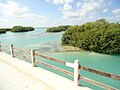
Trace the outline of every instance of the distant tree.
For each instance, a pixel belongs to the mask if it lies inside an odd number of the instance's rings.
[[[65,25],[67,26],[62,26],[52,27],[47,29],[46,32],[59,32],[64,31],[70,27],[69,25]]]

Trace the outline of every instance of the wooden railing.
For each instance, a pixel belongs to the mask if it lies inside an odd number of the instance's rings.
[[[82,80],[95,85],[103,88],[109,90],[116,90],[118,89],[107,85],[100,82],[98,82],[94,80],[87,78],[83,76],[80,76],[80,72],[81,70],[85,70],[85,71],[100,75],[106,77],[120,81],[120,76],[119,76],[105,72],[95,69],[84,66],[82,66],[81,67],[80,62],[79,60],[75,60],[74,63],[72,63],[62,60],[51,57],[43,54],[39,53],[32,49],[28,51],[29,50],[25,50],[18,48],[13,47],[13,44],[10,45],[10,50],[5,50],[7,49],[2,48],[2,46],[8,46],[6,45],[0,44],[0,52],[4,51],[10,53],[10,55],[13,57],[17,57],[15,56],[29,60],[31,60],[33,68],[37,64],[43,65],[49,68],[53,68],[51,69],[56,70],[58,71],[66,74],[72,77],[74,77],[74,81],[75,85],[79,85],[80,84],[80,80]],[[39,60],[36,60],[38,59],[34,57],[37,56],[45,59],[50,60],[54,62],[64,64],[66,66],[70,67],[74,69],[74,73],[71,72],[60,68],[56,66],[48,64],[48,63],[43,62]],[[28,57],[22,54],[17,53],[15,52],[16,50],[22,52],[26,53],[26,54],[30,55],[31,58]]]

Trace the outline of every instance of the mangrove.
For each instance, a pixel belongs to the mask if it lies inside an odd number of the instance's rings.
[[[67,30],[70,26],[68,25],[64,26],[62,26],[52,27],[47,29],[46,32],[59,32]]]
[[[62,45],[66,45],[71,46],[78,47],[82,49],[96,52],[100,53],[113,54],[120,53],[120,24],[118,23],[110,23],[104,19],[99,19],[101,20],[98,20],[94,22],[89,22],[82,25],[76,26],[72,26],[67,29],[63,35],[61,41],[62,39]]]

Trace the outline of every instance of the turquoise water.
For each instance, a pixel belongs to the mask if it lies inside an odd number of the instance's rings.
[[[79,59],[81,64],[82,65],[87,66],[93,68],[94,68],[107,72],[118,75],[120,76],[120,54],[116,55],[109,55],[96,53],[92,52],[84,51],[66,51],[62,48],[60,42],[61,44],[61,37],[63,33],[64,32],[58,33],[45,33],[45,29],[37,29],[34,31],[29,32],[15,33],[8,32],[5,34],[0,34],[0,41],[5,44],[14,44],[15,47],[22,48],[30,50],[31,49],[36,49],[36,51],[41,52],[50,56],[52,56],[61,59],[71,62],[74,62],[74,60]],[[115,80],[107,78],[101,76],[86,72],[87,71],[81,71],[80,74],[87,77],[104,83],[108,85],[113,86],[119,89],[120,89],[120,81]],[[81,85],[87,86],[94,89],[95,90],[104,90],[101,88],[97,88],[99,87],[86,83],[87,82],[80,81]],[[69,68],[66,67],[61,65],[62,64],[57,64],[46,60],[46,62],[53,64],[59,67],[62,67],[72,72],[73,72],[73,69]],[[49,69],[49,70],[55,73],[59,74],[72,80],[74,79],[72,78],[67,76],[56,71]],[[49,68],[47,68],[43,66],[39,66],[47,69]]]

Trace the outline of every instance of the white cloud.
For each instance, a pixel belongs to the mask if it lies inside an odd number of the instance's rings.
[[[16,2],[12,1],[7,1],[7,3],[5,4],[0,3],[0,7],[1,7],[0,11],[3,15],[8,16],[16,17],[19,16],[23,15],[27,13],[28,13],[28,8],[26,7],[19,7],[19,6]]]
[[[68,11],[72,10],[72,6],[68,4],[64,4],[63,9],[63,11]]]
[[[55,5],[56,4],[63,4],[68,3],[66,4],[71,3],[74,1],[72,0],[51,0]],[[50,0],[46,0],[46,1],[50,1]]]
[[[84,1],[80,0],[82,1],[77,2],[77,9],[73,11],[74,10],[70,10],[66,12],[63,12],[62,10],[63,16],[64,17],[65,17],[69,19],[70,19],[72,15],[72,19],[73,17],[77,19],[78,20],[82,20],[79,18],[83,18],[86,17],[87,18],[89,16],[94,16],[98,13],[103,12],[101,11],[105,10],[104,12],[108,10],[106,10],[105,9],[105,1],[107,0],[96,0],[98,1],[94,0],[82,0]]]
[[[70,19],[75,18],[77,17],[77,14],[72,11],[63,11],[62,13],[64,14],[63,18],[65,19],[69,19],[72,18]]]
[[[82,0],[78,2],[77,1],[76,6],[72,7],[73,8],[66,11],[63,9],[62,12],[64,21],[68,23],[69,22],[70,22],[74,24],[82,24],[86,22],[98,20],[98,19],[105,18],[110,21],[117,22],[119,22],[120,20],[120,9],[116,9],[111,12],[116,15],[112,16],[113,17],[100,17],[101,14],[104,13],[108,11],[108,7],[106,6],[110,5],[111,2],[108,3],[106,0]]]
[[[78,8],[83,5],[82,4],[81,2],[77,2],[76,7]]]
[[[119,8],[112,10],[113,16],[109,17],[106,18],[111,22],[119,22],[120,24],[120,8]]]
[[[109,2],[106,0],[77,0],[79,1],[71,0],[48,0],[46,1],[53,2],[53,4],[57,4],[59,9],[63,15],[62,18],[63,16],[64,21],[74,23],[72,22],[76,23],[80,23],[78,24],[85,22],[92,21],[94,21],[101,18],[100,17],[99,15],[102,13],[104,13],[108,11],[108,10],[107,6],[111,4],[111,0]],[[73,2],[74,1],[76,2]],[[60,5],[61,4],[63,5]],[[61,7],[62,6],[64,7]]]
[[[112,2],[114,1],[112,0],[107,1],[109,0],[46,0],[48,1],[58,5],[59,10],[60,10],[63,15],[62,17],[63,17],[64,22],[61,20],[62,23],[77,24],[80,24],[91,21],[94,21],[98,19],[105,18],[108,20],[119,21],[120,19],[120,9],[116,9],[111,12],[114,14],[112,17],[104,17],[104,15],[103,14],[107,12],[111,4],[113,4]],[[102,17],[101,15],[102,13]],[[76,2],[73,2],[74,1]]]
[[[105,8],[103,11],[103,13],[106,13],[108,10],[108,8]]]
[[[23,19],[29,17],[38,18],[36,19],[40,18],[38,19],[43,19],[44,17],[43,16],[31,13],[29,11],[28,7],[24,6],[24,7],[17,5],[19,4],[13,1],[7,1],[7,3],[5,4],[0,3],[0,7],[1,9],[0,10],[1,14],[5,16],[18,18],[22,19],[23,17]]]
[[[119,22],[120,24],[120,15],[118,15],[114,16],[105,18],[110,22]]]
[[[114,10],[111,12],[114,14],[120,15],[120,8],[118,8]]]
[[[4,19],[1,19],[0,21],[2,21],[5,23],[0,23],[0,27],[5,25],[5,26],[7,25],[11,27],[15,25],[34,25],[33,26],[37,25],[38,22],[40,24],[46,20],[46,18],[44,16],[37,14],[29,12],[29,10],[27,6],[20,6],[17,2],[9,0],[10,1],[8,1],[5,3],[0,3],[0,17]],[[28,23],[29,20],[29,24]]]
[[[79,10],[79,11],[83,12],[83,11],[88,14],[88,13],[92,13],[95,12],[93,13],[101,12],[104,8],[104,0],[97,0],[99,1],[91,0],[87,0],[87,2],[84,2],[82,6]]]

